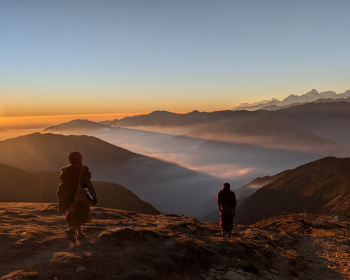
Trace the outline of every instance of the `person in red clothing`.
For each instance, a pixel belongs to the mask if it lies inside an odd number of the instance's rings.
[[[65,232],[71,240],[75,242],[77,232],[77,239],[81,239],[85,237],[85,235],[82,231],[81,225],[90,221],[90,215],[89,217],[91,203],[87,200],[79,200],[77,197],[77,193],[78,183],[88,188],[96,196],[96,192],[91,182],[91,173],[87,166],[82,165],[82,155],[78,152],[73,152],[68,155],[68,157],[70,164],[62,168],[61,169],[61,173],[59,177],[60,183],[57,192],[59,203],[59,213],[63,214],[67,212],[66,219],[69,228]]]
[[[230,184],[228,183],[224,183],[222,188],[219,192],[217,197],[217,201],[220,212],[220,225],[221,231],[223,235],[226,239],[230,237],[230,232],[232,231],[233,227],[233,219],[235,215],[236,199],[235,193],[230,190]]]

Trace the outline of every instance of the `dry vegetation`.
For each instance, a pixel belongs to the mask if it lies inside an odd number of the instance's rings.
[[[57,215],[57,204],[17,203],[0,203],[0,279],[50,279],[54,280],[79,279],[194,279],[202,280],[231,279],[350,279],[349,252],[349,220],[333,217],[294,214],[271,218],[250,226],[236,226],[230,241],[225,241],[220,235],[218,224],[199,221],[192,217],[173,215],[151,215],[95,207],[92,212],[93,221],[85,227],[86,239],[72,243],[65,236],[65,222],[63,217]]]

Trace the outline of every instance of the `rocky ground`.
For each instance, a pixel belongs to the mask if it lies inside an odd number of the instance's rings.
[[[271,218],[250,226],[236,226],[232,237],[227,241],[221,237],[218,224],[199,221],[192,217],[173,215],[149,215],[95,207],[92,211],[92,222],[85,226],[86,239],[72,243],[66,236],[64,217],[57,215],[57,204],[16,203],[0,203],[0,279],[49,279],[53,280],[80,279],[128,279],[132,280],[155,279],[235,280],[252,279],[298,279],[302,280],[321,279],[350,279],[350,231],[350,221],[346,218],[330,216],[317,216],[302,214],[292,214]]]

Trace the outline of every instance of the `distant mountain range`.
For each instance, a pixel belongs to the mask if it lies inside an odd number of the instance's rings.
[[[350,124],[350,103],[343,100],[323,99],[318,101],[272,111],[261,110],[255,111],[222,111],[209,113],[196,111],[186,114],[179,114],[162,111],[157,111],[150,114],[126,118],[121,120],[107,121],[98,124],[82,120],[78,120],[48,128],[45,132],[68,134],[82,134],[93,135],[111,143],[142,153],[149,153],[159,158],[163,158],[222,178],[211,184],[211,191],[204,191],[205,200],[197,210],[207,219],[217,220],[217,212],[215,199],[218,191],[224,181],[229,181],[233,188],[244,185],[258,176],[262,178],[247,185],[242,189],[237,191],[241,204],[255,189],[251,187],[256,183],[260,186],[275,183],[277,177],[283,178],[288,172],[284,171],[324,157],[334,156],[339,157],[350,157],[350,132],[347,128]],[[136,184],[129,188],[143,199],[152,203],[157,209],[162,209],[161,205],[143,196]],[[178,135],[160,132],[171,127],[180,127],[185,133]],[[190,203],[186,194],[188,189],[176,189],[183,194],[177,201],[179,204],[183,198],[186,203]],[[203,190],[210,189],[209,184],[205,189],[195,188],[191,195],[202,194]],[[185,174],[180,172],[178,177],[174,176],[167,177],[169,181],[182,179]],[[157,128],[158,132],[145,131],[146,127]],[[130,183],[130,177],[128,181],[117,181],[128,187]],[[205,179],[196,182],[200,185],[205,184]],[[154,189],[150,185],[145,194]],[[316,92],[310,92],[309,96],[315,96]],[[123,180],[123,175],[119,173],[118,178]],[[278,174],[274,176],[261,177],[272,174]],[[245,224],[251,221],[242,220]],[[323,96],[333,96],[329,93]],[[258,192],[252,195],[249,199],[255,196]],[[164,169],[158,173],[163,174]],[[158,193],[156,189],[152,194]]]
[[[221,111],[208,113],[195,111],[187,114],[178,114],[161,111],[152,112],[151,114],[125,118],[120,120],[101,122],[106,125],[119,127],[126,126],[130,128],[149,127],[158,127],[160,132],[164,127],[184,127],[186,132],[181,135],[186,136],[222,141],[296,150],[301,149],[325,155],[331,155],[340,156],[346,152],[343,145],[350,146],[350,131],[344,128],[350,124],[350,103],[343,100],[323,100],[323,102],[309,103],[273,111]],[[310,92],[309,96],[313,96],[317,93]],[[350,94],[350,91],[346,91],[343,95]]]
[[[3,202],[57,202],[56,190],[59,182],[58,177],[59,173],[57,172],[44,171],[40,172],[29,172],[3,164],[0,164],[0,176],[1,180],[0,191],[0,201]],[[98,198],[98,204],[97,206],[130,211],[147,214],[158,214],[159,212],[151,205],[141,200],[133,193],[120,185],[103,182],[95,182],[94,180],[93,184],[96,190]]]
[[[68,135],[75,134],[79,135],[83,134],[97,137],[113,144],[135,152],[177,163],[183,166],[215,176],[222,178],[217,191],[224,181],[230,181],[231,185],[237,188],[256,177],[279,172],[284,169],[292,168],[306,162],[328,155],[328,151],[337,155],[347,153],[347,148],[335,143],[324,140],[299,130],[297,135],[292,134],[296,129],[289,132],[283,128],[279,128],[274,124],[267,126],[274,127],[269,133],[273,137],[273,133],[283,130],[287,133],[283,138],[279,135],[274,136],[274,143],[279,142],[281,146],[274,147],[261,140],[261,136],[257,133],[251,135],[246,144],[230,131],[224,135],[215,134],[218,128],[222,127],[221,122],[208,123],[207,138],[195,137],[190,135],[199,131],[196,127],[187,127],[188,133],[183,135],[151,132],[133,128],[98,126],[86,120],[76,120],[53,127],[48,128],[43,132],[58,133]],[[259,117],[247,116],[244,122],[248,123],[250,119],[255,122]],[[256,123],[257,129],[262,129],[263,123],[259,127]],[[224,137],[229,140],[223,142]],[[302,143],[301,147],[296,145]]]
[[[36,133],[0,142],[0,154],[2,163],[29,171],[56,171],[68,163],[67,154],[72,151],[80,151],[83,156],[83,161],[91,170],[93,180],[120,184],[129,189],[143,200],[149,202],[160,211],[168,213],[185,214],[200,217],[204,215],[206,202],[216,194],[217,187],[222,183],[220,179],[167,162],[134,153],[113,145],[94,137],[86,136],[66,136],[55,134],[44,134]]]
[[[322,102],[322,100],[329,100],[326,102],[330,102],[333,100],[337,100],[342,99],[350,103],[350,90],[345,91],[344,93],[338,94],[332,91],[319,92],[313,88],[312,90],[306,93],[299,96],[292,94],[287,97],[281,101],[275,98],[268,100],[264,100],[259,102],[249,103],[243,103],[232,109],[235,110],[248,110],[248,111],[265,109],[263,110],[275,110],[303,104],[307,103],[316,102]]]
[[[212,185],[212,192],[206,196],[207,201],[201,210],[204,217],[209,218],[211,211],[216,211],[216,194],[224,181],[229,181],[233,188],[238,188],[257,177],[275,174],[327,156],[350,157],[350,130],[346,129],[350,126],[350,103],[342,101],[310,103],[274,111],[224,111],[208,113],[195,111],[187,114],[178,114],[160,111],[154,112],[148,115],[137,116],[115,121],[108,126],[106,122],[97,124],[84,120],[77,120],[46,129],[46,132],[66,134],[81,134],[92,135],[114,144],[142,154],[149,154],[155,157],[176,162],[184,166],[222,178]],[[182,127],[186,133],[178,135],[140,130],[139,127],[154,127],[156,124],[160,130],[175,126]],[[137,195],[161,209],[158,205],[130,187]],[[129,187],[130,181],[115,181]],[[128,128],[123,127],[124,120]]]
[[[350,217],[350,158],[343,158],[328,157],[303,165],[294,169],[285,171],[275,177],[273,181],[263,186],[248,198],[244,202],[237,210],[236,223],[243,224],[251,224],[267,217],[283,214],[285,212],[300,213],[329,214],[342,215]]]

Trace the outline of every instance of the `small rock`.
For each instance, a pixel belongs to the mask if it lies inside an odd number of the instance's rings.
[[[212,278],[211,277],[207,277],[207,278],[204,279],[206,280],[212,280]]]
[[[58,280],[58,277],[56,275],[53,280]]]
[[[244,275],[249,279],[258,279],[256,275],[252,273],[245,272]]]
[[[281,278],[276,275],[272,274],[269,274],[267,277],[268,279],[273,280],[281,280]]]
[[[269,269],[269,272],[274,273],[272,274],[278,275],[278,272],[277,271],[273,269]]]
[[[77,266],[76,272],[78,273],[86,270],[85,269],[83,266],[79,266],[78,268]]]
[[[224,275],[224,279],[229,280],[246,280],[248,279],[243,276],[231,270],[229,271]]]

